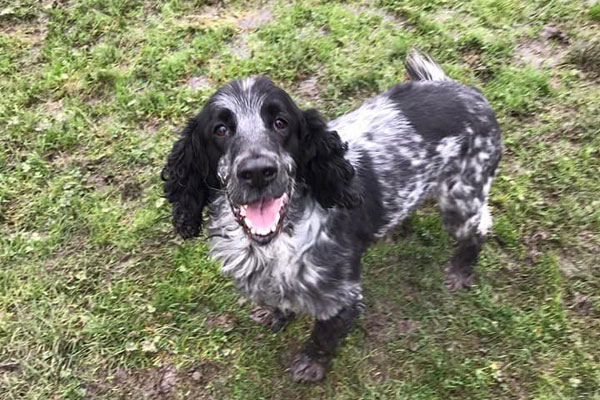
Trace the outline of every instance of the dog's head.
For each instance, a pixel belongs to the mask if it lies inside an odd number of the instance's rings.
[[[304,190],[326,208],[334,206],[355,207],[360,199],[350,186],[354,173],[352,165],[344,158],[346,146],[335,131],[328,130],[325,122],[315,110],[300,110],[285,91],[277,87],[264,76],[229,82],[216,92],[197,116],[191,119],[174,145],[162,174],[166,198],[173,204],[172,216],[175,229],[184,238],[198,236],[201,226],[203,209],[215,194],[224,193],[229,200],[231,211],[250,239],[259,244],[266,244],[279,234],[294,190]]]

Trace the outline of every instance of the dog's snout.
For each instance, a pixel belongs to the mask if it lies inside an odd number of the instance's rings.
[[[274,160],[266,157],[262,157],[258,158],[253,158],[245,160],[240,164],[237,175],[240,180],[255,188],[261,188],[265,187],[274,180],[278,172],[277,165]]]

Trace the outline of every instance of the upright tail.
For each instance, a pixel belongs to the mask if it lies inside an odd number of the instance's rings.
[[[451,80],[444,72],[440,66],[427,55],[421,53],[414,49],[413,48],[408,55],[404,63],[406,71],[411,80],[447,81]]]

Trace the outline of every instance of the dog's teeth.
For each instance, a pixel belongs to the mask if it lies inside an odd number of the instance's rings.
[[[252,224],[250,220],[246,218],[244,218],[244,222],[248,229],[249,228],[251,231],[253,228]]]
[[[241,216],[245,216],[246,214],[247,207],[246,206],[242,206],[239,208],[239,212]]]
[[[280,218],[280,214],[279,211],[276,215],[275,219],[275,223],[274,226],[276,227],[279,222]]]

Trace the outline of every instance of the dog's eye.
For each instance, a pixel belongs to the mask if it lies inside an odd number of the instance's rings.
[[[275,119],[274,124],[275,129],[279,130],[281,131],[285,129],[288,125],[286,121],[280,118],[276,118],[278,119]]]
[[[228,133],[228,129],[225,125],[221,124],[216,127],[214,133],[218,136],[226,136]]]

